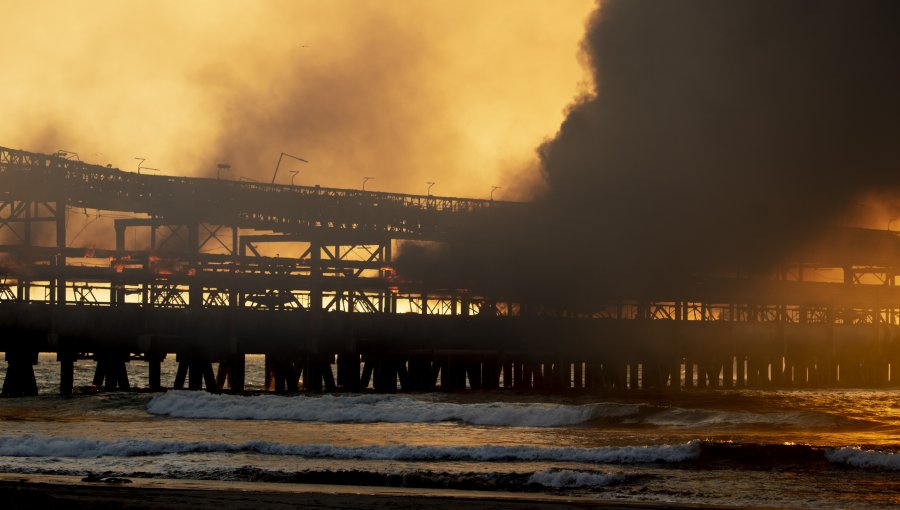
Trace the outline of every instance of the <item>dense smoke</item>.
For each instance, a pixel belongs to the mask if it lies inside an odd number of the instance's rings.
[[[408,250],[399,265],[414,274],[438,271],[486,286],[519,283],[519,293],[578,296],[623,292],[632,296],[678,282],[692,274],[719,271],[737,264],[760,272],[830,226],[858,196],[872,192],[889,193],[900,185],[900,64],[900,4],[893,2],[821,1],[678,1],[611,0],[602,3],[589,21],[583,49],[595,81],[596,93],[576,100],[556,136],[539,148],[548,190],[528,219],[465,234],[445,252],[429,258]]]

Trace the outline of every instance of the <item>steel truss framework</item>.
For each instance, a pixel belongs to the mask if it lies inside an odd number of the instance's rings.
[[[40,321],[8,321],[33,334],[38,322],[50,338],[56,320],[67,320],[71,338],[83,334],[85,317],[141,322],[128,325],[134,341],[129,353],[114,344],[91,354],[85,344],[59,350],[61,364],[90,354],[98,360],[97,386],[128,388],[123,363],[138,356],[158,371],[159,352],[150,319],[181,321],[168,332],[211,325],[210,355],[185,350],[175,386],[221,388],[209,365],[212,355],[221,360],[220,377],[234,388],[243,388],[241,352],[229,338],[238,327],[210,324],[264,316],[271,324],[250,324],[247,328],[294,335],[286,344],[268,343],[267,386],[291,392],[302,372],[306,384],[333,387],[328,366],[335,361],[346,368],[341,385],[358,389],[360,355],[366,364],[361,379],[387,391],[405,380],[402,386],[427,391],[439,376],[442,388],[495,387],[502,369],[504,385],[527,388],[584,387],[591,381],[606,381],[618,388],[642,385],[698,385],[789,377],[810,381],[831,369],[858,371],[864,358],[881,381],[900,363],[900,328],[900,290],[895,286],[900,239],[892,232],[841,229],[828,245],[767,275],[730,274],[700,275],[684,286],[566,306],[542,302],[524,302],[515,295],[486,295],[477,289],[434,288],[398,278],[392,269],[396,242],[408,240],[442,241],[471,221],[520,213],[527,205],[492,201],[134,174],[59,157],[0,149],[0,264],[0,308],[8,318],[25,309]],[[693,341],[681,332],[713,337],[735,325],[764,344],[780,332],[783,342],[761,356],[756,342],[731,352],[667,351],[671,359],[661,360],[628,345],[618,345],[601,360],[579,344],[586,322],[606,341],[642,342],[665,338],[683,346]],[[113,222],[114,249],[70,247],[67,234],[69,212],[83,208],[130,214]],[[447,352],[410,343],[400,358],[392,341],[404,338],[413,343],[436,337],[454,348]],[[340,317],[340,327],[330,324],[331,351],[321,352],[317,346],[328,318]],[[827,358],[835,352],[856,352],[861,337],[873,347],[858,357],[846,355],[836,366]],[[366,337],[366,329],[386,331],[363,353],[353,343]],[[505,352],[484,354],[496,331],[504,331]],[[16,377],[11,393],[31,391],[28,376]],[[12,354],[18,371],[31,362],[31,352]],[[807,348],[809,338],[832,341],[832,350]],[[556,337],[578,345],[579,352],[560,350]],[[540,334],[540,342],[522,348],[515,341]],[[882,360],[891,348],[893,362],[885,372]],[[498,322],[521,328],[493,329]]]
[[[900,245],[895,234],[884,232],[849,232],[853,239],[840,241],[843,248],[856,246],[856,254],[837,260],[827,248],[800,263],[784,266],[768,279],[783,283],[783,290],[747,297],[734,290],[742,278],[702,278],[695,289],[678,289],[677,295],[637,296],[607,304],[594,303],[575,311],[518,302],[514,296],[481,296],[469,289],[424,289],[411,282],[400,283],[391,277],[392,242],[399,239],[441,239],[479,214],[501,215],[519,213],[524,205],[495,201],[310,187],[135,174],[67,158],[0,148],[0,232],[7,232],[14,243],[1,248],[7,252],[5,278],[0,284],[0,299],[43,300],[89,304],[103,303],[97,291],[107,285],[108,303],[122,303],[140,296],[140,302],[164,307],[221,306],[373,312],[409,311],[436,314],[486,313],[516,316],[525,311],[552,315],[652,319],[861,323],[877,321],[897,322],[899,302],[893,290]],[[139,214],[145,217],[115,221],[116,253],[93,254],[95,258],[112,257],[112,275],[67,267],[66,259],[74,254],[66,245],[66,207],[89,208]],[[43,250],[33,244],[33,228],[40,223],[56,224],[56,244]],[[304,253],[282,257],[268,255],[260,246],[300,242]],[[148,250],[124,250],[128,229],[147,231]],[[811,271],[839,270],[844,285],[807,281]],[[868,288],[879,285],[886,291],[844,292],[845,287]],[[30,287],[45,287],[33,296]],[[78,279],[79,272],[93,277]]]

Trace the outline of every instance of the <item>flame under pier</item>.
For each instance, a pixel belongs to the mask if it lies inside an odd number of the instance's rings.
[[[523,302],[505,294],[485,295],[476,289],[431,288],[420,282],[398,281],[391,265],[398,241],[442,241],[472,220],[520,213],[528,205],[494,201],[130,173],[65,158],[0,148],[0,346],[7,363],[3,395],[35,395],[34,365],[38,352],[57,352],[62,394],[73,393],[73,362],[88,357],[97,360],[94,385],[111,390],[129,390],[128,362],[148,362],[151,387],[243,391],[245,354],[266,354],[266,386],[270,391],[333,390],[419,391],[509,388],[540,391],[793,386],[900,386],[900,292],[895,286],[900,239],[889,231],[838,229],[819,250],[765,278],[705,276],[686,286],[584,306],[576,311]],[[174,352],[180,365],[174,381],[161,381],[160,362]],[[836,275],[837,281],[810,281],[812,272]]]

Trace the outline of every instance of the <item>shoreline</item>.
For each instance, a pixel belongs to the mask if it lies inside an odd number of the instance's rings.
[[[8,509],[61,509],[100,508],[162,509],[169,508],[230,510],[244,508],[259,510],[296,508],[353,509],[359,510],[391,508],[414,510],[432,510],[437,507],[455,510],[482,509],[558,509],[629,510],[655,508],[676,510],[722,508],[756,509],[760,507],[727,507],[696,504],[610,500],[581,497],[543,494],[461,490],[257,482],[241,482],[147,478],[130,478],[128,483],[86,482],[77,476],[9,473],[0,473],[0,499]]]

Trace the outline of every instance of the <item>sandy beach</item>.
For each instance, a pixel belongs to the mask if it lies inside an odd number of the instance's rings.
[[[121,480],[85,482],[81,477],[49,475],[0,474],[0,499],[5,509],[108,509],[117,508],[140,509],[172,509],[215,508],[219,510],[244,509],[264,510],[271,509],[382,509],[387,508],[411,510],[441,508],[458,510],[469,509],[584,509],[605,510],[654,508],[666,509],[713,508],[708,506],[609,501],[538,494],[518,494],[514,493],[321,485],[130,478],[128,482]]]

